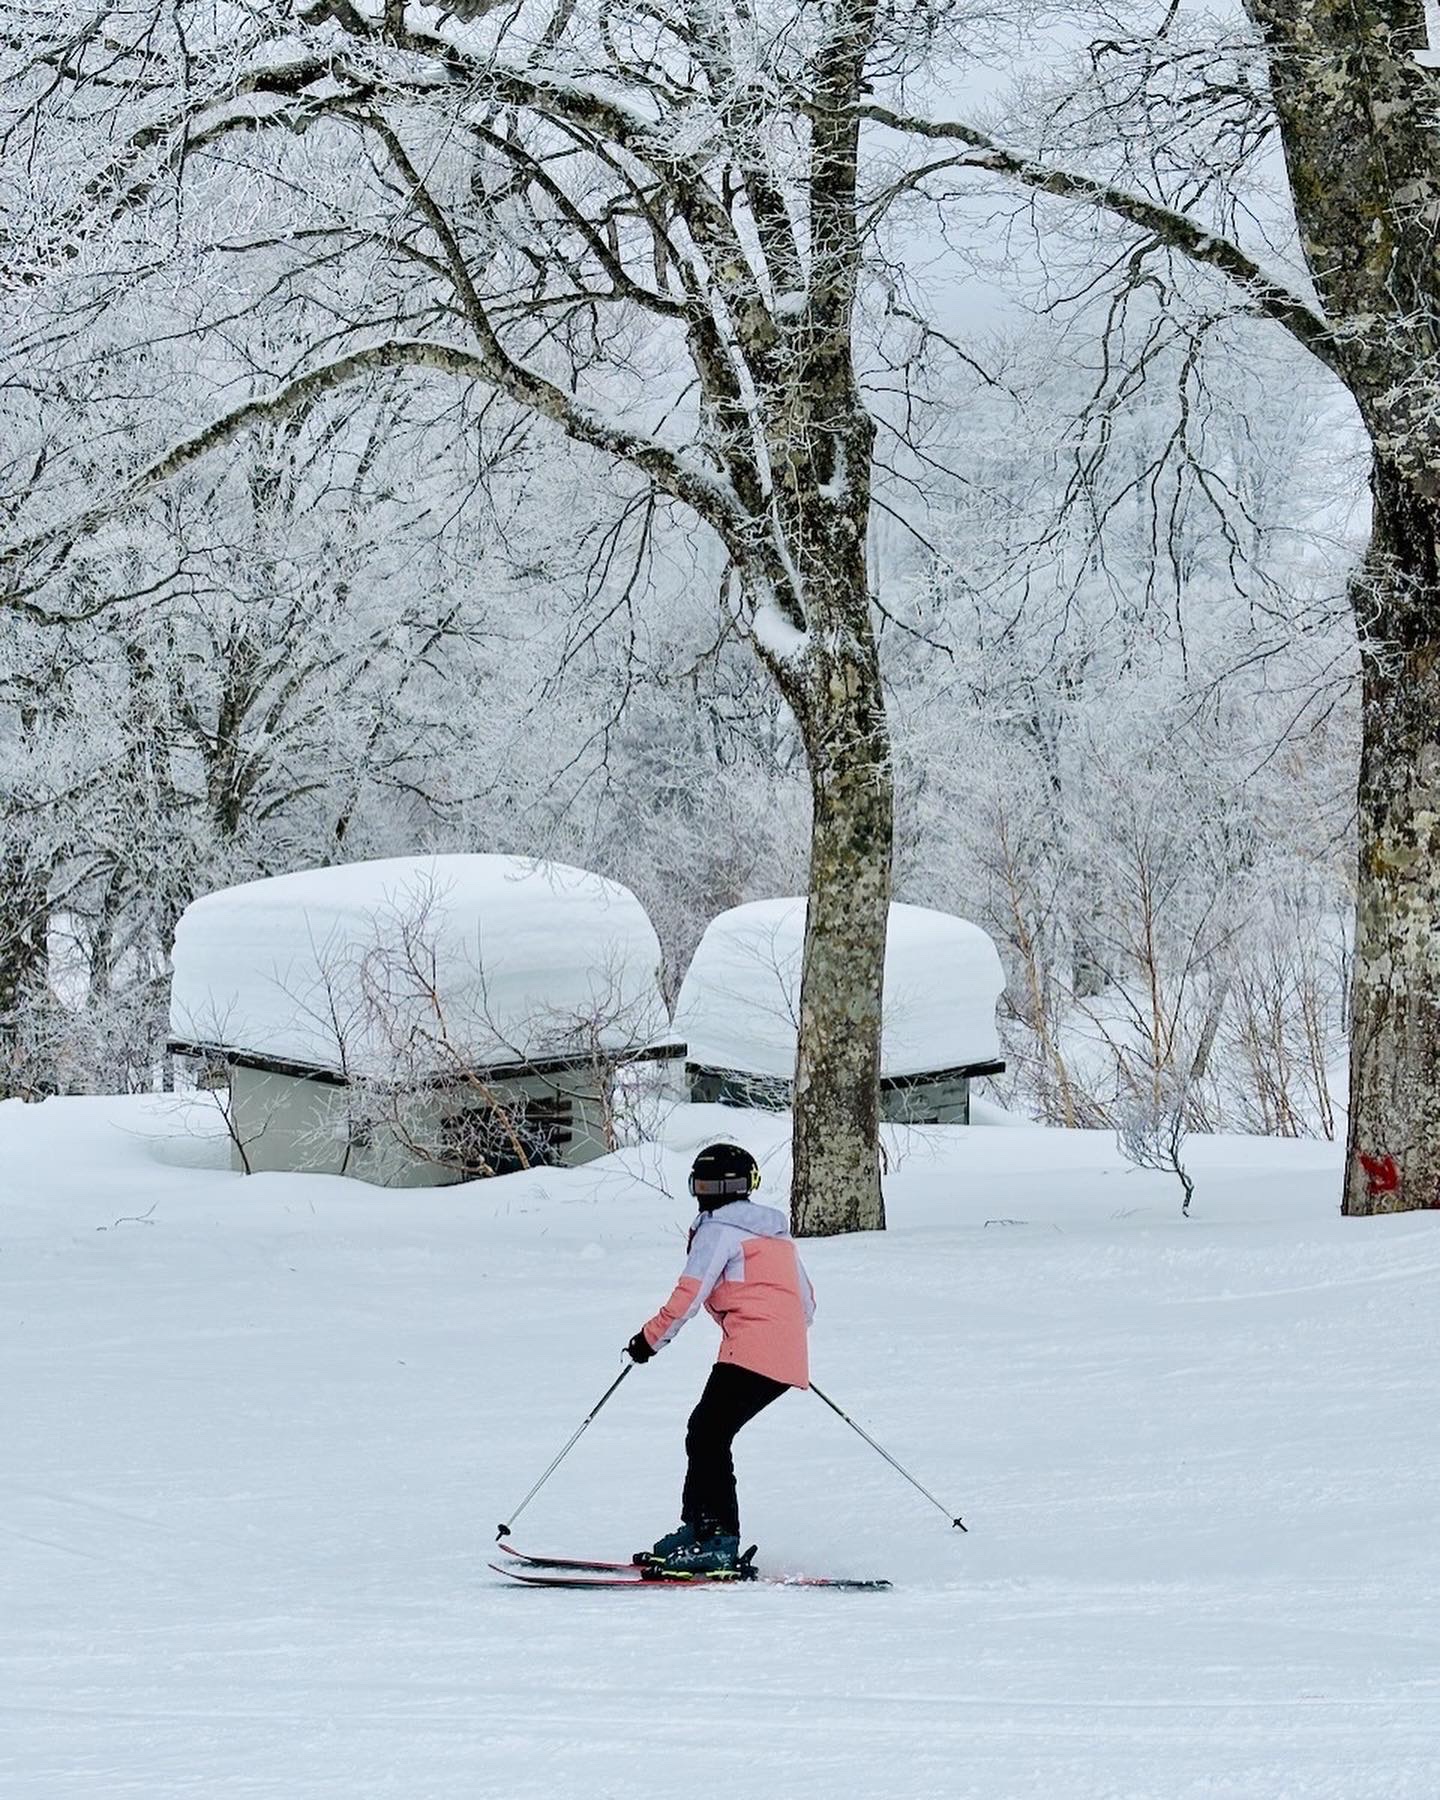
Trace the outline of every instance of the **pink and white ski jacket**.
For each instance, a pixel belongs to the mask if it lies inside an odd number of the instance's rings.
[[[687,1263],[669,1300],[641,1329],[652,1350],[662,1347],[704,1305],[723,1330],[718,1362],[735,1364],[795,1387],[808,1387],[807,1329],[814,1313],[814,1292],[781,1212],[745,1199],[700,1214],[690,1230]]]

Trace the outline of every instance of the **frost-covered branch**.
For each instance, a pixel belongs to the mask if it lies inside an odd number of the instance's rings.
[[[856,110],[861,118],[907,136],[964,144],[969,151],[955,166],[1003,177],[1033,191],[1098,209],[1152,236],[1156,241],[1223,275],[1244,297],[1251,309],[1277,322],[1329,367],[1336,364],[1334,332],[1323,315],[1287,286],[1267,273],[1239,244],[1158,201],[1086,174],[1059,168],[1002,145],[988,133],[960,121],[940,121],[902,114],[877,103],[864,101]]]
[[[50,529],[0,549],[0,572],[47,552],[65,554],[76,541],[141,497],[258,425],[284,420],[319,398],[370,372],[403,368],[439,373],[498,386],[511,398],[552,420],[577,441],[631,462],[725,535],[737,533],[744,524],[737,505],[723,482],[676,451],[634,434],[576,401],[557,387],[508,358],[492,333],[482,353],[423,339],[376,344],[307,372],[278,391],[249,400],[172,447],[126,481],[121,490]]]

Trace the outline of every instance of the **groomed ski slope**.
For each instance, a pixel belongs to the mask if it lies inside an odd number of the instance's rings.
[[[62,1100],[0,1106],[0,1788],[8,1800],[636,1800],[646,1795],[755,1800],[1435,1800],[1440,1770],[1440,1214],[1351,1223],[1337,1217],[1337,1152],[1321,1144],[1225,1139],[1195,1144],[1195,1217],[1182,1222],[1174,1183],[1127,1169],[1105,1136],[977,1127],[912,1133],[889,1180],[890,1233],[806,1246],[821,1303],[812,1345],[816,1378],[971,1525],[962,1538],[811,1396],[788,1396],[740,1441],[745,1526],[768,1568],[893,1577],[897,1591],[873,1595],[758,1588],[624,1594],[526,1591],[485,1571],[492,1532],[619,1368],[618,1347],[668,1292],[683,1240],[683,1168],[713,1127],[745,1133],[783,1198],[779,1121],[681,1108],[667,1127],[670,1148],[442,1192],[389,1194],[330,1178],[229,1175],[211,1124],[184,1101]],[[714,1348],[704,1319],[626,1385],[514,1531],[521,1548],[622,1555],[673,1523],[684,1420]]]

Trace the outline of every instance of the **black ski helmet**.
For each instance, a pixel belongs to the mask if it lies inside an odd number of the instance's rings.
[[[697,1200],[702,1211],[709,1211],[735,1200],[745,1198],[759,1187],[761,1178],[759,1166],[749,1151],[731,1143],[723,1142],[708,1146],[696,1156],[689,1177],[690,1192]]]

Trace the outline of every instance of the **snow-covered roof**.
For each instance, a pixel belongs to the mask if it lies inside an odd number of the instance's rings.
[[[807,901],[803,897],[766,900],[737,907],[719,915],[706,930],[681,986],[675,1022],[675,1036],[688,1042],[688,1061],[710,1068],[791,1079],[793,1071]],[[891,905],[886,953],[882,1077],[899,1077],[966,1066],[999,1058],[995,1011],[1005,980],[994,942],[980,927],[950,914],[899,903]]]
[[[379,860],[305,871],[251,882],[196,900],[180,919],[173,954],[171,1030],[177,1040],[343,1073],[391,1078],[440,1073],[459,1065],[490,1066],[644,1046],[665,1029],[666,1012],[657,981],[661,957],[655,932],[639,900],[622,885],[564,864],[497,855],[438,855]]]

